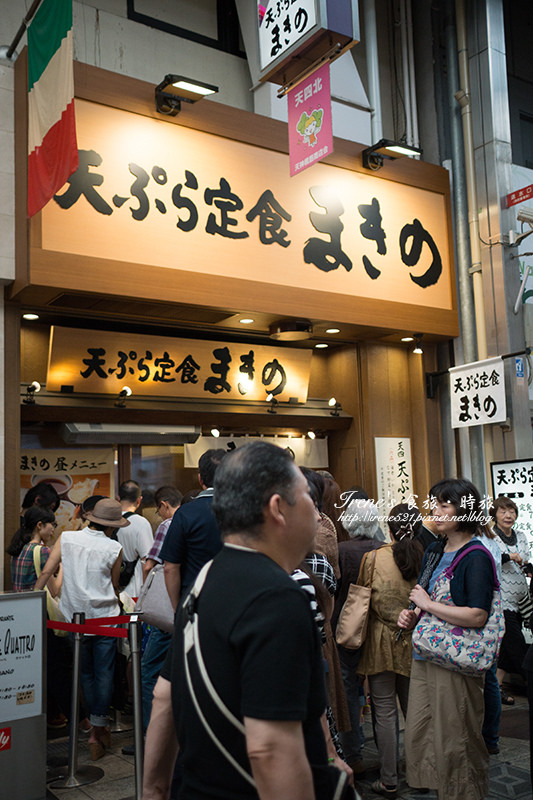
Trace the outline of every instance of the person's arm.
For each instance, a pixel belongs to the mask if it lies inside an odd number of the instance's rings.
[[[419,609],[430,613],[446,622],[463,627],[470,627],[479,628],[486,624],[489,614],[485,609],[466,606],[462,606],[446,605],[440,602],[432,600],[424,589],[418,583],[411,591],[409,599],[416,604]]]
[[[39,577],[34,586],[34,590],[36,591],[44,589],[48,582],[57,572],[61,561],[61,535],[56,542],[45,565]]]
[[[55,598],[61,591],[63,575],[62,564],[60,563],[58,568],[55,574],[48,579],[47,587],[51,595]]]
[[[164,575],[166,587],[172,606],[175,612],[179,602],[181,587],[181,565],[166,561],[164,563]]]
[[[353,772],[349,765],[339,757],[332,739],[327,717],[326,712],[325,711],[321,718],[321,724],[326,742],[328,757],[328,762],[334,763],[337,768],[347,773],[351,786],[354,783]]]
[[[171,683],[160,675],[154,687],[151,714],[145,740],[143,785],[142,800],[167,800],[170,796],[170,789],[175,763],[179,748],[173,718],[171,702]]]
[[[154,559],[147,557],[143,565],[143,583],[145,582],[148,575],[151,570],[159,563]]]
[[[315,800],[315,796],[311,768],[306,755],[301,721],[279,721],[263,720],[245,717],[244,721],[247,751],[260,800]]]
[[[119,585],[119,580],[122,561],[123,555],[123,550],[121,549],[116,560],[113,565],[111,571],[111,579],[115,593],[118,600],[121,591],[121,587]]]

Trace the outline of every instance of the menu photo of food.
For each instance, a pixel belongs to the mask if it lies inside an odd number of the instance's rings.
[[[58,456],[56,451],[41,450],[43,451],[23,451],[21,475],[21,507],[26,491],[41,482],[50,484],[58,493],[60,500],[59,506],[55,513],[57,526],[56,535],[65,530],[76,530],[84,525],[79,516],[80,507],[84,500],[93,495],[114,497],[114,454],[112,450],[83,452],[68,453],[68,457]],[[69,471],[52,471],[52,466],[44,472],[43,465],[58,465],[62,468],[72,466]],[[23,468],[28,464],[37,467],[32,471]],[[37,453],[37,459],[32,455]]]

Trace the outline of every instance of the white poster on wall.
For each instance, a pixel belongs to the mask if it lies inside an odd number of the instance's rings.
[[[44,595],[24,593],[7,593],[0,596],[0,723],[36,716],[43,712],[42,680],[43,676],[43,616],[45,612]]]
[[[400,503],[407,503],[412,496],[413,489],[410,439],[406,437],[375,437],[375,443],[376,465],[378,496],[375,500],[380,502],[388,510]]]
[[[506,407],[504,371],[503,359],[496,357],[455,367],[449,369],[450,381],[451,411],[451,427],[455,428],[504,422],[507,414]]]
[[[184,468],[197,468],[200,456],[208,449],[222,449],[230,451],[253,441],[264,440],[291,451],[298,466],[304,466],[314,469],[327,469],[329,464],[328,460],[327,439],[317,439],[313,440],[303,437],[296,438],[284,436],[247,437],[213,437],[201,436],[194,444],[184,444]]]
[[[494,499],[501,495],[511,498],[518,508],[518,516],[515,528],[525,532],[532,547],[532,559],[533,557],[533,459],[522,459],[502,462],[491,462],[492,491]]]

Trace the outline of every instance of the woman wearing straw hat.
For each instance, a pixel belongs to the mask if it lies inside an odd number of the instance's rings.
[[[129,525],[128,521],[122,517],[120,502],[107,498],[98,501],[93,510],[85,514],[89,527],[76,531],[65,531],[58,540],[35,586],[35,590],[42,589],[61,563],[63,564],[63,583],[60,609],[68,621],[75,613],[84,612],[87,619],[120,615],[118,580],[122,558],[122,549],[119,543],[109,537],[115,529]],[[85,635],[82,644],[81,671],[81,685],[93,728],[89,740],[92,761],[101,758],[110,746],[110,735],[107,723],[109,706],[112,694],[116,644],[114,637],[95,635]]]

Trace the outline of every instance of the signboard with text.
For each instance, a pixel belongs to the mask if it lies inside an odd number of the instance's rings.
[[[114,497],[114,452],[112,448],[99,449],[66,447],[62,449],[20,450],[20,498],[21,504],[28,489],[43,481],[53,486],[59,494],[60,503],[55,515],[57,525],[56,535],[65,530],[73,530],[79,528],[81,524],[77,514],[77,508],[88,496],[99,495],[107,497]]]
[[[279,400],[286,401],[293,398],[302,403],[306,401],[312,351],[293,348],[279,348],[235,343],[213,342],[122,333],[52,327],[46,387],[48,391],[61,391],[61,386],[73,386],[75,391],[118,394],[125,384],[131,388],[134,394],[202,398],[216,397],[244,400],[264,400],[269,393]]]
[[[184,444],[184,467],[196,469],[201,455],[209,449],[216,449],[221,448],[230,451],[254,441],[265,440],[282,448],[289,450],[299,468],[304,466],[313,469],[328,469],[328,443],[326,438],[312,440],[305,437],[288,437],[284,436],[266,437],[243,436],[239,437],[221,437],[200,436],[194,444]]]
[[[499,356],[481,361],[474,362],[449,369],[450,381],[451,409],[451,428],[465,427],[502,422],[506,420],[506,407],[504,369],[503,361]]]
[[[43,639],[45,607],[45,595],[26,593],[0,594],[0,723],[18,720],[43,714]],[[11,728],[1,728],[1,749],[11,749]]]
[[[316,0],[280,0],[263,0],[265,10],[259,21],[259,43],[260,65],[262,70],[275,60],[286,54],[293,46],[302,42],[316,25],[317,20],[316,5]]]
[[[112,264],[127,265],[133,288],[136,264],[165,268],[171,286],[177,274],[221,278],[226,282],[229,305],[234,291],[250,280],[281,293],[287,288],[317,291],[334,314],[336,297],[386,300],[405,305],[412,325],[431,308],[433,315],[455,312],[449,243],[447,194],[378,178],[369,172],[357,172],[322,163],[289,178],[286,154],[77,99],[76,112],[80,167],[40,215],[39,246],[32,249],[32,260],[43,256],[42,264],[65,265],[60,285],[66,287],[75,257],[82,280],[101,263],[107,266],[98,279],[101,289]],[[160,298],[165,298],[163,281]]]
[[[515,528],[525,532],[532,550],[533,559],[533,458],[499,462],[492,462],[490,466],[491,472],[493,497],[496,498],[501,495],[511,498],[518,508],[518,516]]]
[[[329,63],[326,63],[288,93],[288,117],[289,139],[290,171],[291,176],[295,175],[333,152],[333,143]]]
[[[412,496],[413,488],[410,438],[406,437],[399,438],[395,437],[375,437],[375,445],[377,484],[377,496],[376,500],[383,504],[388,511],[399,503],[406,503]]]

